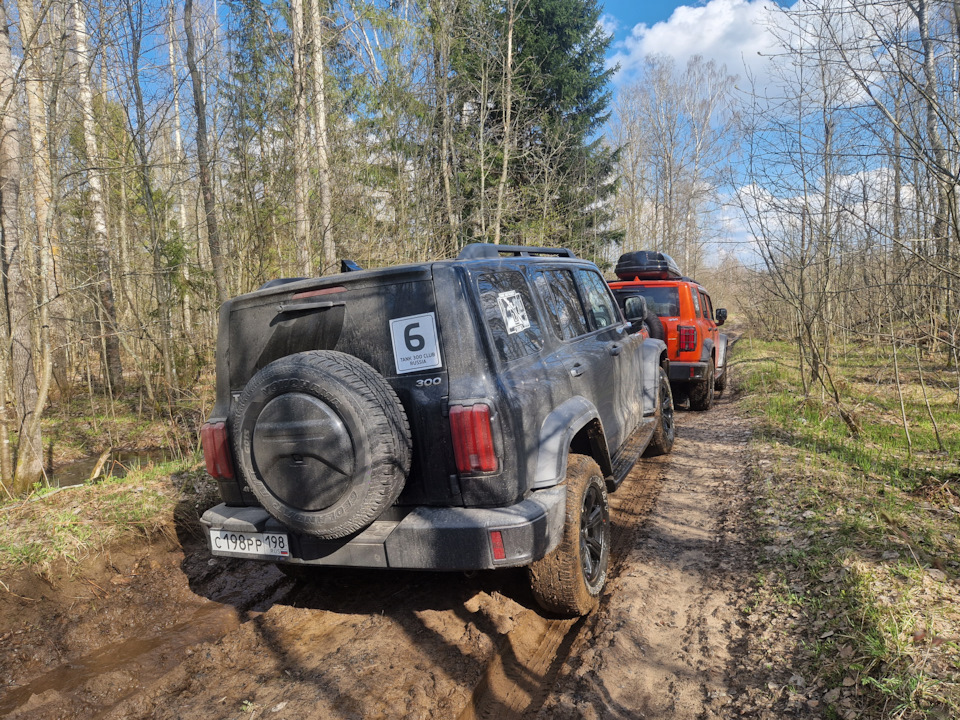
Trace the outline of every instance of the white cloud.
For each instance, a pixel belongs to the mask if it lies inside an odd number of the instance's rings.
[[[615,16],[605,13],[599,18],[598,23],[602,31],[607,35],[614,35],[620,26],[620,22]]]
[[[649,26],[643,23],[636,25],[626,39],[615,44],[615,52],[609,63],[621,65],[617,82],[628,81],[643,64],[644,58],[654,55],[666,55],[674,58],[681,68],[691,56],[698,55],[726,66],[731,74],[743,75],[745,65],[755,75],[764,75],[765,57],[775,51],[777,42],[768,28],[780,12],[770,0],[711,0],[697,7],[683,6],[677,7],[668,20]]]

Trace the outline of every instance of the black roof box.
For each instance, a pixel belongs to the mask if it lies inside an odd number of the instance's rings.
[[[650,251],[636,251],[622,254],[617,262],[615,273],[620,280],[644,279],[648,280],[659,279],[663,280],[670,279],[680,279],[682,275],[675,261],[668,254]]]

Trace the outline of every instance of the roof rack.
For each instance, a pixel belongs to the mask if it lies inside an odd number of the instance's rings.
[[[559,248],[528,246],[503,245],[488,243],[472,243],[465,246],[456,258],[458,260],[495,259],[505,255],[517,257],[550,256],[572,258],[578,257],[572,251],[566,248]]]

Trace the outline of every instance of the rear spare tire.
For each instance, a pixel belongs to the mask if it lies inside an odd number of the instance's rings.
[[[650,337],[666,342],[665,330],[659,317],[651,311],[648,312],[644,321],[647,325],[649,330]]]
[[[332,539],[347,536],[369,525],[398,498],[410,470],[411,440],[408,420],[395,392],[375,369],[353,356],[334,351],[310,351],[287,356],[268,364],[250,380],[237,402],[231,420],[231,434],[243,479],[270,514],[292,529],[321,538]]]

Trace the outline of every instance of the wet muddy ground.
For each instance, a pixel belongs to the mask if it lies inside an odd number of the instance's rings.
[[[210,558],[196,524],[181,522],[147,542],[107,548],[97,560],[41,578],[23,573],[0,586],[0,717],[27,719],[66,718],[432,718],[725,718],[737,682],[729,670],[744,638],[737,619],[750,585],[750,551],[741,526],[749,503],[745,480],[749,429],[727,397],[708,413],[678,412],[678,440],[671,456],[638,462],[627,481],[611,496],[614,545],[608,590],[599,611],[586,619],[564,620],[545,616],[535,605],[522,570],[464,574],[320,569],[310,581],[290,579],[270,565]]]

